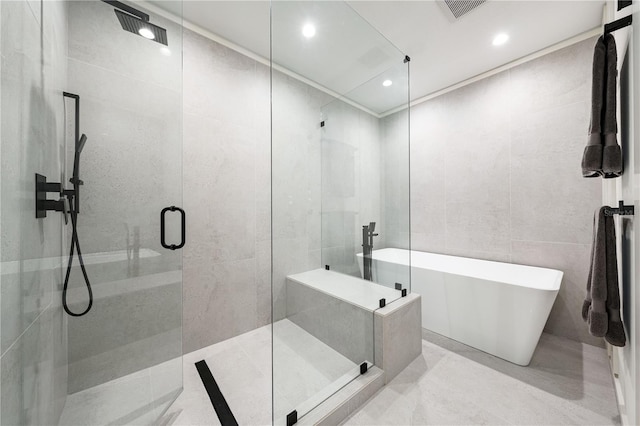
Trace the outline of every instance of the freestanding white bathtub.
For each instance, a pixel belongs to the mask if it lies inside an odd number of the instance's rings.
[[[374,281],[393,288],[396,283],[408,284],[410,272],[411,291],[422,295],[422,327],[517,364],[525,366],[529,364],[560,287],[563,273],[557,270],[428,253],[388,248],[373,251],[372,269]],[[358,259],[362,273],[362,255],[358,253]]]

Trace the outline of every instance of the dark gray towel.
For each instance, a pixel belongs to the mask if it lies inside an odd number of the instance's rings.
[[[588,323],[590,334],[597,337],[604,337],[607,331],[608,323],[606,316],[606,299],[607,295],[606,286],[606,243],[604,206],[594,216],[593,234],[591,256],[591,262],[587,285],[587,294],[583,304],[582,315],[583,319]]]
[[[605,340],[612,345],[622,347],[626,345],[626,337],[620,313],[620,298],[618,278],[615,225],[614,220],[612,216],[606,216],[605,221],[606,249],[606,265],[607,269],[606,276],[606,287],[607,291],[606,308],[608,323],[607,331],[605,335]]]
[[[582,171],[583,177],[597,177],[602,175],[603,146],[602,133],[602,120],[604,100],[603,96],[605,84],[606,54],[606,48],[604,37],[600,36],[597,41],[594,50],[592,69],[591,115],[588,141],[583,154],[582,165]]]
[[[617,50],[614,36],[608,33],[605,37],[606,51],[606,73],[605,92],[604,96],[605,100],[603,115],[603,121],[602,130],[604,147],[603,147],[602,170],[605,178],[614,178],[620,176],[623,170],[622,157],[621,149],[617,142],[617,119],[616,115],[617,105]]]
[[[617,55],[615,39],[610,33],[598,38],[594,48],[592,80],[591,116],[588,141],[583,154],[582,163],[582,171],[583,177],[596,177],[613,178],[622,175],[622,159],[621,150],[616,139],[617,128],[616,111],[617,105],[616,101],[617,97],[616,91],[617,87]]]
[[[591,256],[591,266],[588,277],[587,288],[587,295],[583,303],[582,314],[583,319],[588,323],[590,334],[597,337],[604,337],[606,341],[615,346],[624,346],[626,342],[626,337],[620,315],[620,305],[618,281],[616,246],[615,227],[613,217],[604,215],[607,207],[601,207],[594,217],[594,232]]]

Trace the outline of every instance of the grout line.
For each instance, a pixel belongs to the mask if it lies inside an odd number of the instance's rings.
[[[585,246],[590,247],[592,243],[574,243],[570,242],[552,241],[534,240],[516,239],[512,239],[511,242],[520,242],[533,243],[546,244],[567,245],[572,245]]]
[[[513,196],[512,198],[513,191],[512,178],[513,166],[512,162],[513,158],[512,156],[513,134],[513,98],[509,96],[509,118],[508,116],[509,124],[508,137],[509,141],[508,150],[509,150],[508,155],[509,193],[509,217],[508,221],[509,231],[509,251],[508,255],[509,263],[512,263],[513,259],[512,253],[513,251],[513,230],[512,226],[513,208]],[[512,76],[511,69],[506,70],[508,81],[508,88],[510,94],[512,91]]]

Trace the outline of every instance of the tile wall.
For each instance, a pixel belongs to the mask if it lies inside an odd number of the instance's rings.
[[[581,318],[581,310],[589,264],[593,213],[601,204],[601,179],[582,179],[580,165],[589,123],[591,60],[595,39],[589,39],[417,105],[411,109],[411,247],[416,250],[553,268],[564,271],[563,283],[545,330],[553,334],[601,346],[603,340],[591,337]],[[392,116],[386,118],[387,123],[395,120]]]
[[[43,219],[35,219],[34,202],[35,173],[44,174],[51,181],[59,181],[63,163],[64,123],[63,91],[66,87],[66,48],[67,33],[66,4],[62,2],[32,1],[3,1],[0,5],[2,36],[0,43],[0,115],[0,160],[1,176],[0,227],[2,231],[0,251],[1,265],[0,324],[0,407],[2,424],[56,424],[65,403],[67,392],[67,344],[66,319],[62,313],[60,294],[62,283],[61,263],[63,234],[62,216],[55,212]]]

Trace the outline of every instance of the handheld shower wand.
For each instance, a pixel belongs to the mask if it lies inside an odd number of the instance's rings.
[[[79,186],[83,184],[79,177],[79,164],[80,154],[86,141],[86,135],[83,134],[81,138],[76,143],[74,162],[73,175],[70,181],[73,185],[73,189],[65,191],[65,194],[69,200],[72,229],[71,246],[65,279],[63,287],[62,301],[64,310],[70,315],[77,317],[85,315],[91,309],[93,302],[93,295],[88,276],[85,267],[79,242],[77,227],[77,216],[79,212]],[[67,303],[67,290],[71,272],[74,253],[76,249],[80,265],[86,285],[89,298],[88,305],[84,311],[77,313],[70,310]]]
[[[63,307],[66,313],[71,316],[78,317],[82,316],[88,313],[92,307],[93,303],[93,295],[88,275],[84,263],[78,237],[77,224],[79,209],[79,187],[84,183],[79,177],[80,155],[88,138],[83,134],[79,138],[79,96],[64,92],[64,96],[75,99],[75,142],[74,157],[73,174],[70,180],[74,188],[70,190],[64,190],[63,194],[68,198],[69,212],[71,218],[72,232],[70,251],[65,279],[63,286],[62,299]],[[74,312],[69,309],[67,302],[67,291],[71,272],[74,253],[76,249],[79,262],[86,286],[89,298],[88,304],[84,311],[80,312]]]

